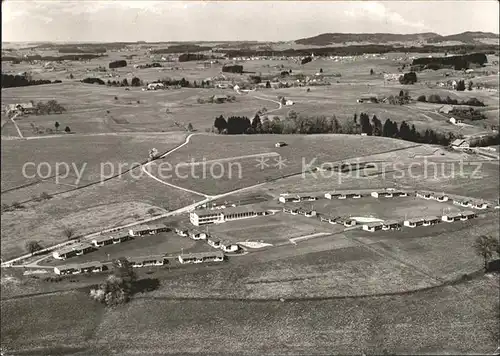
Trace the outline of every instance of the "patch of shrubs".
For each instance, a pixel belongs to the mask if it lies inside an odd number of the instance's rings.
[[[89,77],[82,80],[80,81],[87,84],[94,84],[105,85],[105,83],[102,79],[98,78],[93,78]]]
[[[483,102],[474,97],[466,100],[461,101],[455,100],[457,99],[452,99],[448,96],[444,99],[442,99],[439,95],[435,94],[431,94],[427,99],[425,95],[420,95],[417,99],[417,101],[441,104],[458,105],[463,105],[483,107],[486,106]]]

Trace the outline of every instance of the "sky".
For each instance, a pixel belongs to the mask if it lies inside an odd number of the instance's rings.
[[[78,1],[68,0],[4,0],[2,4],[2,42],[62,41],[67,42],[78,41],[101,42],[124,41],[226,41],[235,40],[288,41],[330,32],[357,33],[407,33],[434,32],[445,35],[469,31],[481,31],[499,33],[499,4],[498,0],[414,1],[185,1],[112,0],[100,1],[82,0]]]

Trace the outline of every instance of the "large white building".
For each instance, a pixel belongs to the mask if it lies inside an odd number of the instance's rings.
[[[253,207],[245,206],[238,207],[230,208],[222,210],[210,210],[208,209],[191,211],[190,216],[190,222],[196,226],[200,226],[210,224],[214,224],[223,223],[229,221],[251,218],[259,216],[267,215],[269,213],[266,211],[257,209]]]

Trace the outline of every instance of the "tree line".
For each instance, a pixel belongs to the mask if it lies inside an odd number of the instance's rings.
[[[40,80],[34,80],[24,75],[14,75],[2,74],[1,81],[1,88],[19,87],[37,85],[52,84],[61,83],[61,80],[56,80],[52,81],[39,79]]]
[[[458,105],[463,105],[483,107],[486,106],[483,102],[474,97],[466,100],[459,101],[456,99],[452,99],[448,96],[443,99],[437,94],[432,94],[427,97],[424,95],[420,95],[417,99],[417,101],[441,104]]]
[[[359,116],[355,113],[352,120],[347,120],[342,123],[334,116],[330,117],[322,116],[309,117],[305,116],[299,116],[292,111],[286,119],[282,120],[277,117],[270,119],[265,116],[262,120],[258,113],[251,121],[248,117],[242,116],[231,116],[227,120],[221,115],[215,118],[213,127],[215,131],[221,134],[319,134],[330,133],[353,134],[364,134],[368,136],[378,136],[394,138],[419,143],[437,144],[446,146],[457,137],[452,133],[442,134],[431,129],[421,130],[417,130],[414,124],[410,126],[405,120],[399,124],[387,118],[383,124],[374,114],[371,121],[368,114],[362,112]]]
[[[416,58],[412,61],[412,65],[427,65],[431,69],[438,69],[446,67],[452,67],[456,70],[460,70],[469,68],[471,64],[479,65],[481,66],[487,63],[487,56],[483,53],[474,53],[458,56],[434,57],[426,57]]]

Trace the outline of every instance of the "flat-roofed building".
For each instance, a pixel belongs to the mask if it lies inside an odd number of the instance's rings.
[[[382,230],[397,230],[401,229],[401,225],[402,225],[400,221],[393,220],[389,220],[383,222]]]
[[[403,225],[407,227],[416,228],[414,227],[422,226],[424,222],[424,219],[420,217],[416,218],[413,218],[405,220],[404,219]]]
[[[187,254],[182,254],[178,256],[178,260],[181,264],[196,263],[215,262],[219,262],[224,261],[224,253],[221,251],[214,251],[212,252],[193,253]]]
[[[106,245],[121,243],[130,239],[130,235],[129,234],[125,232],[120,232],[122,233],[118,233],[111,235],[101,235],[96,237],[91,240],[92,244],[96,247],[102,247]]]
[[[435,225],[441,222],[441,219],[437,216],[428,216],[423,218],[423,222],[422,225],[425,226],[430,226]]]
[[[60,275],[76,274],[85,273],[91,273],[100,272],[104,270],[105,266],[101,262],[95,261],[93,262],[89,262],[78,264],[71,264],[60,266],[54,267],[54,273]]]
[[[52,255],[56,259],[62,259],[62,260],[75,256],[79,256],[89,252],[93,250],[93,246],[88,243],[83,242],[81,243],[77,243],[70,245],[68,245],[58,250],[54,251]]]
[[[462,217],[462,215],[460,212],[456,212],[454,213],[450,213],[442,215],[441,220],[447,222],[451,222],[460,221]]]
[[[129,229],[129,232],[130,236],[138,236],[151,235],[156,234],[162,232],[166,232],[170,229],[164,224],[159,223],[157,224],[139,225],[139,226]]]
[[[204,232],[196,230],[192,230],[194,231],[190,231],[189,234],[190,238],[194,240],[206,240],[207,238],[207,234]]]
[[[381,222],[373,222],[371,223],[366,223],[362,225],[362,229],[366,231],[373,232],[380,230],[382,230],[383,226],[383,223]]]
[[[161,266],[167,264],[168,264],[168,259],[163,255],[149,255],[151,256],[134,257],[128,258],[129,261],[132,267],[138,268],[140,267],[157,266]]]

